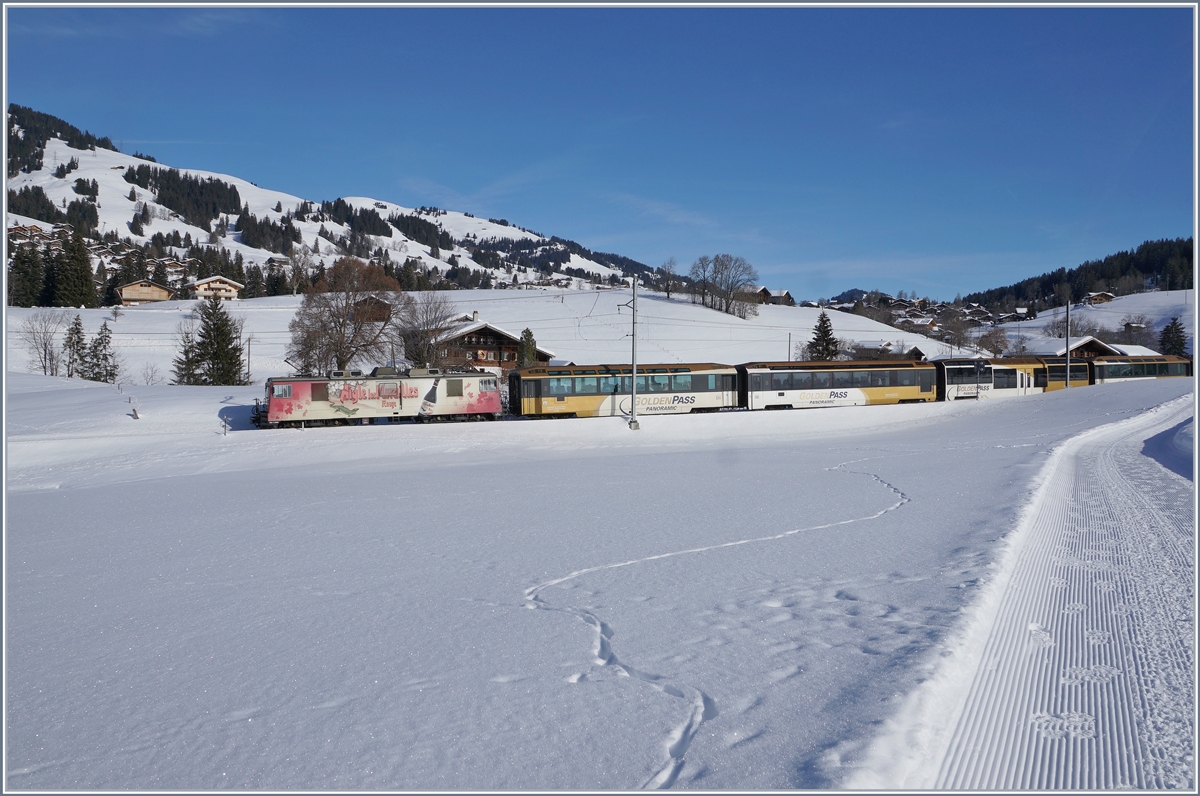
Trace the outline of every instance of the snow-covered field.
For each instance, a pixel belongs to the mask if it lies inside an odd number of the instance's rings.
[[[1009,401],[644,418],[633,433],[618,418],[263,431],[248,428],[248,407],[262,386],[213,388],[97,384],[22,373],[10,339],[6,395],[6,786],[7,790],[428,789],[951,787],[1194,787],[1194,650],[1193,381],[1180,379],[1086,388]],[[582,313],[576,297],[531,294],[522,316],[559,355],[623,360],[626,315],[615,315],[616,294],[586,295],[596,310]],[[762,355],[728,322],[726,348],[663,348],[678,358],[738,361]],[[176,308],[129,309],[113,328],[136,327]],[[480,306],[482,317],[519,332],[526,322]],[[745,326],[763,336],[775,309]],[[687,333],[721,334],[701,324]]]
[[[1174,317],[1179,318],[1184,327],[1188,342],[1188,351],[1194,351],[1196,293],[1192,290],[1176,290],[1172,291],[1159,291],[1121,296],[1110,302],[1093,306],[1085,305],[1076,305],[1071,308],[1072,326],[1080,321],[1120,331],[1125,319],[1143,315],[1149,321],[1156,341],[1164,326]],[[1065,316],[1065,308],[1057,307],[1041,312],[1036,319],[1026,322],[1001,324],[1013,341],[1021,334],[1031,337],[1041,335],[1045,326]]]
[[[819,309],[761,305],[758,316],[743,320],[691,303],[689,298],[638,291],[638,356],[640,362],[718,362],[730,364],[759,360],[786,360],[796,344],[811,340]],[[474,314],[518,337],[525,327],[531,328],[540,347],[578,363],[630,362],[631,290],[528,290],[456,291],[443,293],[465,317]],[[178,347],[175,331],[180,321],[192,312],[196,302],[169,302],[125,308],[114,322],[108,309],[68,310],[68,318],[80,314],[87,335],[93,335],[106,320],[113,334],[113,343],[124,362],[123,381],[146,383],[143,373],[148,364],[156,368],[161,378],[168,379]],[[250,338],[251,375],[257,381],[294,372],[284,359],[289,338],[288,325],[301,301],[299,297],[281,296],[228,302],[230,314],[244,319],[245,334]],[[833,311],[829,315],[836,335],[847,340],[891,341],[894,350],[917,346],[929,356],[951,351],[947,345],[855,315]],[[38,309],[7,308],[9,370],[26,370],[28,358],[17,336],[22,321]]]

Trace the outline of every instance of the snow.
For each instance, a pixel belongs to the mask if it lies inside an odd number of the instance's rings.
[[[1141,293],[1118,297],[1111,302],[1094,305],[1073,305],[1071,309],[1072,323],[1084,322],[1118,330],[1126,318],[1141,315],[1149,317],[1155,340],[1173,317],[1178,317],[1185,328],[1189,351],[1194,351],[1196,294],[1192,289]],[[1028,321],[999,324],[1000,328],[1005,329],[1011,342],[1015,341],[1018,334],[1023,334],[1033,343],[1041,334],[1043,327],[1065,315],[1065,308],[1057,307],[1039,313],[1036,318]]]
[[[455,291],[443,293],[453,303],[456,314],[470,316],[478,310],[480,319],[518,336],[527,327],[533,331],[538,346],[577,363],[617,363],[630,361],[631,290],[532,289],[528,290]],[[810,340],[820,309],[769,305],[759,306],[759,316],[741,320],[682,299],[639,290],[638,361],[738,363],[752,361],[788,360],[790,346]],[[142,372],[149,365],[168,378],[177,348],[175,333],[178,323],[192,313],[195,302],[170,301],[124,308],[115,322],[108,309],[70,310],[69,318],[79,313],[86,332],[92,336],[105,321],[113,333],[114,346],[124,361],[123,380],[145,383]],[[299,305],[300,297],[280,296],[228,302],[229,313],[243,319],[250,342],[250,371],[256,381],[293,372],[284,359],[289,338],[287,326]],[[839,338],[894,341],[893,349],[917,346],[929,356],[951,353],[949,346],[910,332],[903,332],[857,315],[829,312],[835,333]],[[26,370],[28,358],[16,334],[22,321],[38,309],[8,308],[7,318],[9,370]],[[360,363],[368,368],[381,363]]]
[[[1191,470],[1183,477],[1160,461],[1168,448],[1179,466],[1190,449],[1193,383],[1189,378],[1074,389],[1012,401],[646,417],[632,433],[618,418],[257,431],[247,418],[261,387],[120,386],[6,372],[7,789],[630,789],[656,785],[676,788],[811,788],[882,782],[1193,787]],[[613,340],[591,341],[569,295],[530,292],[518,309],[548,334],[548,345],[617,360],[625,314],[607,319]],[[662,300],[646,315],[659,317],[659,342],[756,328],[760,337],[778,318],[703,323]],[[284,328],[294,305],[278,299],[239,309],[263,332]],[[127,311],[115,325],[160,328],[180,310]],[[1026,779],[1020,753],[1045,761]],[[957,749],[1009,750],[981,761]]]

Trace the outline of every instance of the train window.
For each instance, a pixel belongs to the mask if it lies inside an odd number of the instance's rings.
[[[577,377],[574,381],[574,389],[576,394],[596,394],[598,389],[598,382],[596,377]]]
[[[787,372],[781,373],[777,372],[771,374],[771,390],[788,390],[792,389],[792,374]]]
[[[548,394],[553,396],[568,395],[572,394],[573,379],[569,378],[547,378]]]
[[[292,398],[292,384],[277,384],[273,386],[273,398]]]
[[[319,382],[311,384],[311,401],[328,401],[328,382]]]
[[[1167,370],[1167,363],[1159,362],[1157,365],[1157,375],[1162,376],[1168,375]]]
[[[673,375],[671,378],[671,390],[679,392],[684,391],[691,391],[693,380],[691,375]]]
[[[812,385],[814,389],[827,389],[831,386],[832,380],[831,378],[832,374],[828,371],[814,371],[812,374]]]
[[[664,392],[669,390],[670,384],[670,376],[664,375],[653,375],[649,377],[649,392]]]
[[[378,389],[378,394],[380,399],[394,399],[398,397],[398,383],[380,383]]]
[[[1133,365],[1133,377],[1141,377],[1145,375],[1145,366],[1141,363],[1137,363]]]
[[[1016,389],[1018,385],[1017,382],[1017,371],[1008,369],[993,369],[993,386],[997,389]]]
[[[895,385],[902,386],[917,386],[917,371],[913,370],[904,370],[897,372],[898,379],[894,383]]]
[[[812,389],[813,383],[813,374],[806,371],[804,372],[796,372],[792,374],[793,382],[793,389]]]
[[[1085,362],[1078,364],[1072,364],[1070,367],[1070,377],[1072,381],[1089,381],[1088,370],[1088,366]]]
[[[694,390],[701,390],[714,391],[718,389],[717,384],[717,380],[718,376],[714,374],[708,374],[706,375],[693,375],[692,385]],[[726,375],[720,378],[722,378],[731,384],[734,378],[732,375]],[[725,389],[733,389],[731,386]]]
[[[933,388],[934,372],[929,369],[923,369],[919,371],[918,378],[921,392],[932,392]]]
[[[496,379],[492,378],[484,378],[479,380],[479,388],[481,392],[498,392],[498,384]]]
[[[832,373],[833,379],[833,388],[848,388],[852,386],[853,382],[852,376],[850,372],[836,371]]]
[[[855,388],[865,388],[871,386],[871,371],[854,371],[852,374],[852,383]]]
[[[1047,368],[1036,368],[1034,371],[1034,388],[1046,388],[1048,383],[1047,374]]]
[[[620,391],[621,381],[620,376],[603,376],[599,378],[599,385],[598,389],[601,394],[615,394]]]
[[[536,398],[540,397],[540,390],[541,382],[537,380],[522,380],[522,396],[526,398]]]
[[[636,376],[637,381],[636,386],[637,392],[643,394],[647,392],[647,387],[646,376]]]
[[[463,395],[463,379],[447,379],[446,383],[447,391],[447,396],[460,397]]]
[[[762,391],[762,374],[750,374],[750,391]]]
[[[893,383],[892,378],[893,371],[870,371],[871,382],[871,386],[876,387],[888,387]]]

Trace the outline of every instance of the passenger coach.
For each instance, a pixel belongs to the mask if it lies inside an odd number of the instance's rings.
[[[808,408],[822,407],[929,402],[936,400],[934,364],[917,361],[896,360],[865,362],[756,362],[739,365],[739,404],[749,409]]]
[[[630,416],[633,382],[632,367],[612,364],[584,367],[529,367],[512,371],[509,376],[509,401],[511,414],[529,417],[566,416],[585,417],[608,416]],[[712,363],[638,365],[637,372],[637,413],[642,414],[678,414],[709,411],[737,407],[736,368]]]

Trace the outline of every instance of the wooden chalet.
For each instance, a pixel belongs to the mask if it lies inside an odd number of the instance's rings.
[[[477,311],[469,318],[464,317],[462,323],[448,329],[436,338],[435,344],[439,349],[438,353],[445,366],[500,367],[504,372],[517,367],[520,336],[479,320]],[[553,352],[537,346],[536,351],[538,363],[549,363],[554,356]]]
[[[132,306],[163,301],[172,300],[175,296],[175,292],[172,288],[152,282],[150,279],[136,281],[125,285],[119,286],[116,290],[123,306]]]
[[[213,296],[223,299],[236,299],[244,286],[226,277],[218,275],[191,282],[186,285],[191,299],[207,299]]]

